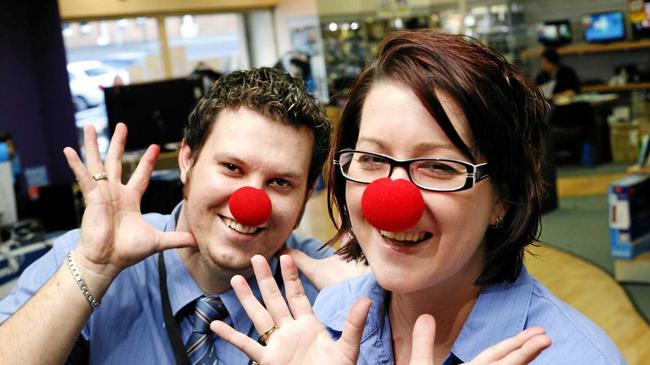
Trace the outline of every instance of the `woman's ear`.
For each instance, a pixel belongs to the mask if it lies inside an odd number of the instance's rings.
[[[183,184],[186,184],[187,180],[187,176],[193,164],[193,159],[192,152],[190,148],[185,139],[182,139],[181,145],[178,156],[178,163],[180,171],[180,178]]]
[[[503,197],[498,197],[494,204],[492,212],[489,223],[491,226],[498,225],[500,220],[502,221],[508,212],[510,205]]]

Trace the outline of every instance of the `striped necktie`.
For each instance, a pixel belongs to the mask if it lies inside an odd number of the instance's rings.
[[[212,340],[213,334],[209,327],[210,323],[215,320],[222,320],[228,316],[227,310],[220,297],[213,297],[203,296],[196,301],[193,331],[185,345],[186,351],[191,364],[204,364],[209,365],[216,364],[217,359],[215,349]]]

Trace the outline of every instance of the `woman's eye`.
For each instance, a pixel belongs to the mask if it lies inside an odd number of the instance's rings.
[[[423,173],[429,175],[443,176],[456,175],[458,172],[454,167],[442,162],[431,161],[427,163],[421,164],[417,170]]]
[[[363,155],[358,158],[358,161],[364,164],[380,164],[384,162],[384,161],[385,160],[380,157],[371,155]]]

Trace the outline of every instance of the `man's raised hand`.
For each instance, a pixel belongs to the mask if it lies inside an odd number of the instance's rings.
[[[122,161],[127,134],[127,127],[120,122],[116,127],[111,140],[105,163],[102,162],[97,143],[97,136],[94,127],[88,125],[84,127],[84,145],[86,150],[87,162],[83,163],[76,152],[70,146],[63,149],[66,159],[79,184],[86,206],[82,220],[80,241],[74,252],[74,260],[82,269],[82,273],[88,275],[86,281],[103,281],[107,286],[120,271],[158,251],[175,247],[195,246],[195,240],[189,232],[161,232],[146,222],[140,211],[140,201],[146,189],[156,161],[160,152],[159,147],[151,145],[145,152],[126,185],[121,183]]]

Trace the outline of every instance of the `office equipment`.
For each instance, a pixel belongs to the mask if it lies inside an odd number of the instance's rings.
[[[145,149],[151,144],[158,144],[164,149],[173,149],[168,147],[179,142],[182,138],[184,125],[189,114],[203,94],[203,86],[200,78],[182,78],[105,88],[105,94],[106,107],[110,134],[112,135],[118,122],[122,122],[126,124],[129,130],[126,145],[126,151]]]
[[[21,245],[14,241],[7,242],[0,246],[0,300],[7,296],[14,286],[17,279],[24,269],[43,255],[52,247],[53,240],[46,240],[25,245]]]
[[[10,161],[0,162],[0,225],[5,225],[14,223],[17,219],[17,211],[11,166]]]
[[[609,207],[609,218],[611,253],[613,258],[630,259],[645,251],[650,250],[650,176],[638,175],[633,175],[613,182],[609,187],[608,199]]]
[[[629,14],[630,24],[633,39],[650,38],[650,0],[645,0],[641,5],[639,10]]]
[[[646,135],[641,138],[641,142],[640,145],[641,145],[637,162],[637,165],[641,167],[650,167],[650,135]]]
[[[597,13],[585,15],[582,20],[584,35],[584,40],[587,42],[611,42],[625,39],[625,17],[623,12],[619,11],[611,11],[607,12]]]
[[[572,42],[572,29],[569,20],[557,20],[553,21],[546,21],[538,26],[537,31],[537,36],[538,42],[546,46],[558,46],[570,43]]]

